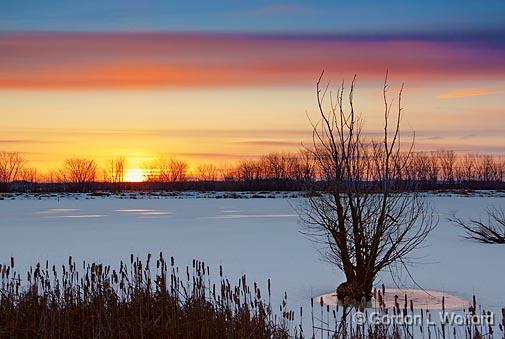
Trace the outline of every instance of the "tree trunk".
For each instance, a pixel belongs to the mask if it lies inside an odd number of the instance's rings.
[[[337,299],[345,304],[358,304],[362,302],[363,297],[367,303],[371,300],[372,294],[373,282],[368,279],[363,279],[363,277],[357,277],[356,279],[352,279],[342,283],[336,289],[337,295]]]

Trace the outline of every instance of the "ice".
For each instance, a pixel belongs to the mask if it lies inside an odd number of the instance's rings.
[[[293,194],[275,193],[276,198],[250,199],[224,198],[225,193],[204,193],[170,197],[162,196],[135,199],[116,196],[91,198],[85,194],[38,198],[26,196],[0,200],[0,262],[7,263],[11,256],[15,257],[17,270],[23,272],[29,265],[48,259],[51,263],[59,265],[65,263],[71,254],[75,260],[97,261],[117,266],[121,259],[126,260],[131,252],[142,257],[163,251],[165,256],[174,256],[179,267],[191,264],[192,259],[201,259],[216,272],[222,264],[228,278],[235,281],[245,272],[249,282],[256,281],[263,287],[271,279],[274,302],[278,302],[287,290],[289,306],[295,310],[300,306],[309,309],[311,297],[333,292],[338,284],[344,280],[343,274],[320,257],[317,246],[304,236],[294,208],[302,199]],[[492,206],[505,208],[503,194],[479,193],[467,196],[449,194],[437,195],[429,194],[425,197],[436,211],[440,220],[437,228],[429,237],[426,244],[410,258],[410,272],[422,288],[450,293],[469,300],[475,295],[484,308],[496,311],[505,305],[505,246],[482,244],[465,239],[463,231],[447,220],[455,212],[461,217],[484,217],[485,208]],[[416,288],[406,273],[393,280],[388,272],[384,272],[376,283],[392,287],[398,284],[405,288]]]

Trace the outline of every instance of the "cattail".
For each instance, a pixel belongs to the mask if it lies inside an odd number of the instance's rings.
[[[107,326],[111,323],[117,323],[117,316],[121,317],[120,322],[131,322],[132,328],[149,324],[154,332],[178,333],[191,337],[191,333],[182,332],[179,321],[166,321],[170,319],[185,319],[192,321],[198,320],[202,330],[202,336],[209,337],[209,333],[216,333],[217,337],[230,336],[230,326],[223,322],[226,318],[245,331],[258,330],[270,337],[274,337],[273,333],[279,333],[286,338],[284,326],[292,327],[289,323],[295,319],[295,312],[287,309],[287,292],[279,307],[282,317],[280,326],[276,314],[272,314],[272,307],[261,299],[261,291],[256,284],[254,290],[255,296],[254,301],[245,274],[236,286],[231,286],[228,279],[221,280],[222,295],[216,297],[216,285],[209,280],[209,294],[201,275],[205,273],[205,262],[194,261],[195,272],[189,276],[189,266],[186,265],[187,285],[178,277],[179,267],[172,268],[170,276],[171,288],[166,290],[165,280],[166,264],[161,256],[156,265],[162,271],[157,271],[152,283],[157,287],[151,289],[151,274],[148,267],[152,256],[148,254],[146,262],[130,254],[130,268],[120,262],[119,271],[108,265],[82,262],[83,268],[81,279],[75,269],[75,265],[69,257],[69,266],[62,265],[62,271],[58,272],[56,266],[52,266],[52,277],[48,261],[45,262],[45,270],[38,264],[27,272],[31,296],[36,297],[29,300],[45,318],[44,326],[30,323],[32,317],[25,321],[27,326],[22,336],[34,336],[51,337],[56,333],[63,337],[73,337],[80,336],[84,333],[108,333],[111,337],[122,336],[116,329]],[[23,293],[20,275],[15,273],[9,265],[0,265],[3,278],[10,273],[14,279],[0,281],[2,287],[23,303]],[[129,310],[141,309],[150,311],[141,315],[141,322],[145,321],[144,325],[138,321],[138,314],[129,314]],[[185,305],[190,301],[203,299],[204,304],[194,303],[189,314]],[[108,323],[104,324],[92,317],[97,313],[105,315]],[[53,310],[47,307],[57,307],[58,316],[48,316]],[[7,305],[8,312],[17,312],[15,305]],[[15,313],[11,319],[22,322]],[[132,337],[142,336],[139,332],[132,332]],[[269,293],[271,293],[271,281],[268,280]],[[78,317],[79,321],[73,322],[74,315]],[[300,306],[300,319],[303,315],[303,310]],[[330,308],[327,304],[328,321]],[[13,332],[8,332],[16,336],[16,328]],[[214,332],[218,328],[225,332]],[[44,301],[47,295],[50,300]],[[221,277],[223,269],[220,265]],[[69,317],[69,311],[74,314]],[[35,333],[30,329],[37,329]],[[93,311],[89,312],[90,305]]]
[[[364,295],[361,299],[361,301],[359,307],[360,312],[364,312],[366,304],[366,299]]]

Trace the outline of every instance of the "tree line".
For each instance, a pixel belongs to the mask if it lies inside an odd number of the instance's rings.
[[[186,187],[198,189],[198,185],[194,187],[186,183],[214,183],[219,187],[218,182],[237,183],[237,188],[252,189],[303,189],[308,184],[328,181],[328,177],[321,165],[313,156],[314,151],[308,148],[293,152],[272,152],[253,159],[247,159],[227,164],[201,163],[191,169],[187,161],[163,154],[142,169],[145,182],[149,184],[159,183],[176,184],[182,188]],[[486,154],[472,153],[459,154],[451,150],[399,153],[406,158],[401,167],[393,169],[392,177],[398,181],[415,181],[423,188],[429,189],[437,187],[458,188],[494,188],[505,181],[505,157]],[[66,184],[83,189],[96,187],[96,183],[117,185],[127,183],[127,159],[123,156],[108,159],[100,165],[95,159],[86,157],[74,157],[65,159],[60,167],[43,174],[30,165],[29,161],[18,152],[0,152],[0,187],[3,192],[10,189],[18,190],[33,184]],[[356,161],[363,170],[369,172],[365,181],[380,181],[380,173],[373,173],[373,169],[367,169],[365,165],[365,155],[361,154],[362,160]],[[234,189],[229,183],[226,187]]]

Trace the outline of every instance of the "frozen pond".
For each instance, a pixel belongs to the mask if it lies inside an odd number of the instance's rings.
[[[271,278],[273,294],[279,298],[287,290],[289,306],[296,310],[299,305],[307,306],[311,297],[332,291],[344,276],[329,264],[321,260],[315,246],[300,233],[301,227],[292,205],[298,203],[300,199],[176,199],[172,198],[154,199],[123,199],[98,197],[94,199],[21,199],[0,201],[0,261],[6,264],[13,255],[19,271],[38,261],[49,259],[51,263],[62,264],[71,254],[76,260],[97,261],[116,266],[121,259],[128,260],[129,254],[133,253],[143,258],[149,253],[155,255],[162,250],[166,256],[174,256],[179,267],[191,264],[192,258],[204,260],[216,272],[222,263],[227,277],[234,281],[246,272],[249,281],[255,280],[265,287],[267,278]],[[488,206],[505,207],[505,197],[428,196],[429,200],[440,216],[438,228],[432,233],[425,247],[417,251],[410,271],[420,285],[427,289],[452,292],[469,300],[474,293],[485,308],[497,310],[505,305],[505,294],[503,289],[505,278],[505,246],[480,244],[462,238],[462,231],[446,220],[455,211],[461,216],[478,216]],[[406,274],[399,278],[404,287],[414,287]],[[380,280],[388,286],[394,286],[387,272]]]

